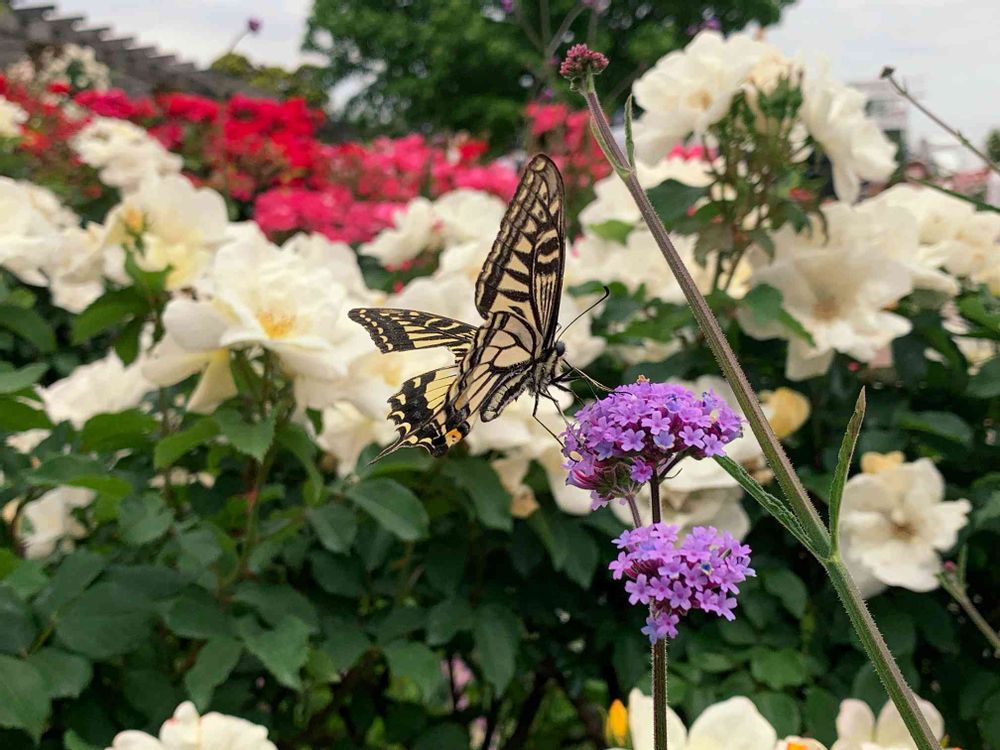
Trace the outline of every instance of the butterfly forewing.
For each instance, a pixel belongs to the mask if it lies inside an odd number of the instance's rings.
[[[534,325],[541,334],[538,346],[547,346],[554,340],[561,293],[565,248],[565,216],[562,178],[553,162],[545,155],[537,155],[529,162],[501,223],[500,230],[477,280],[476,309],[487,319],[492,312],[505,311],[513,313]]]
[[[560,355],[554,348],[565,255],[565,226],[563,184],[557,168],[548,157],[538,155],[529,162],[501,224],[500,230],[476,283],[475,303],[485,322],[478,328],[446,317],[416,311],[381,308],[361,308],[350,311],[349,317],[365,327],[382,353],[446,346],[455,356],[455,366],[433,370],[406,381],[400,391],[391,398],[389,418],[398,432],[396,441],[379,454],[379,458],[403,446],[419,446],[438,456],[464,437],[477,416],[488,422],[498,416],[504,408],[529,386],[537,390],[547,385]]]
[[[384,353],[446,346],[454,355],[457,361],[462,359],[472,344],[477,330],[474,326],[446,317],[413,310],[386,308],[356,308],[348,312],[349,318],[362,325],[367,331],[380,351]]]

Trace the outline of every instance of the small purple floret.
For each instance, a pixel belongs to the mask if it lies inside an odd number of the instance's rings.
[[[709,527],[696,527],[677,545],[677,526],[659,523],[622,533],[614,542],[622,551],[609,566],[615,580],[626,579],[625,588],[630,603],[648,606],[650,614],[642,631],[653,642],[661,638],[675,638],[680,618],[691,610],[696,609],[733,621],[739,583],[756,574],[750,566],[750,547],[741,544],[728,533]]]

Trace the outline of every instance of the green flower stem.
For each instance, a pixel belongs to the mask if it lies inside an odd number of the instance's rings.
[[[936,750],[938,745],[906,682],[853,581],[838,556],[821,553],[831,550],[829,534],[762,411],[760,405],[719,324],[677,252],[631,166],[615,140],[598,98],[590,74],[583,92],[602,146],[608,159],[624,182],[667,263],[678,282],[706,340],[760,444],[782,490],[811,544],[810,548],[823,564],[881,681],[900,713],[919,750]]]
[[[956,580],[951,574],[945,573],[938,577],[944,589],[962,608],[966,614],[988,642],[993,650],[993,656],[1000,659],[1000,635],[996,632],[974,604],[968,594],[964,579]]]
[[[667,643],[666,639],[658,639],[652,646],[652,685],[654,709],[654,750],[667,750],[667,672],[666,653]],[[654,469],[650,482],[652,523],[660,523],[662,516],[660,493],[660,473]]]

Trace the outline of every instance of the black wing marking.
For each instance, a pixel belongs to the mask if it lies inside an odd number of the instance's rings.
[[[378,348],[384,353],[447,346],[458,362],[465,356],[474,339],[477,330],[474,326],[443,316],[412,310],[388,308],[356,308],[349,311],[348,317],[365,328]]]
[[[545,155],[536,155],[528,164],[502,221],[499,233],[477,280],[475,301],[478,311],[487,319],[492,312],[507,311],[533,323],[540,334],[539,347],[547,348],[554,341],[564,272],[565,230],[564,190],[561,176],[555,164]]]
[[[435,456],[443,455],[451,446],[458,442],[469,432],[469,422],[463,417],[459,417],[449,403],[448,395],[459,374],[458,366],[451,366],[427,372],[406,381],[399,392],[389,399],[390,410],[388,417],[398,432],[396,440],[380,452],[373,462],[402,447],[415,446],[423,448]]]

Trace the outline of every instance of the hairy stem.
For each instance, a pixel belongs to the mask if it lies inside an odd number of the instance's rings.
[[[760,405],[719,324],[676,250],[639,181],[634,170],[627,166],[627,160],[614,138],[593,84],[593,76],[589,74],[584,92],[595,130],[602,136],[599,141],[606,149],[606,155],[626,185],[668,265],[676,278],[716,360],[731,387],[762,449],[789,504],[802,526],[812,552],[823,564],[879,677],[900,713],[919,750],[935,750],[937,743],[906,682],[853,581],[838,557],[830,555],[829,534],[762,411]]]
[[[1000,659],[1000,636],[992,627],[975,605],[969,596],[964,582],[955,581],[946,574],[939,577],[943,587],[961,607],[965,613],[989,643],[993,651],[993,656]]]
[[[667,641],[664,637],[656,641],[652,647],[652,684],[654,708],[654,750],[667,750]]]

